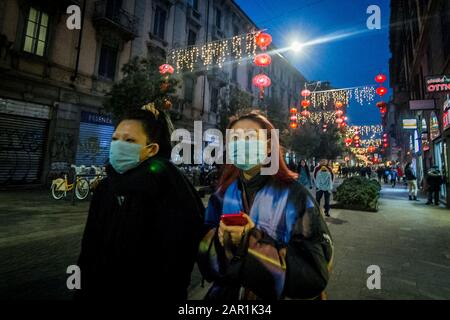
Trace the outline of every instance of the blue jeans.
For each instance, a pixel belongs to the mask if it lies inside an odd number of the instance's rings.
[[[330,209],[330,197],[331,193],[329,191],[317,190],[316,193],[316,200],[320,207],[320,204],[323,194],[325,199],[325,203],[324,207],[325,213],[329,213]]]

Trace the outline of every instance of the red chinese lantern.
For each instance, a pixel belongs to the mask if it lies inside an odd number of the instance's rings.
[[[354,141],[359,141],[360,140],[360,136],[359,135],[355,135],[353,138]]]
[[[347,126],[347,124],[345,121],[341,123],[340,126],[343,128]]]
[[[387,137],[388,135],[389,134],[385,133],[384,132],[383,137]]]
[[[387,108],[384,107],[380,109],[380,113],[384,115],[387,111]]]
[[[341,101],[337,101],[335,104],[336,108],[339,108],[343,107],[343,103]]]
[[[266,50],[267,48],[271,43],[272,42],[272,38],[269,34],[262,32],[257,35],[255,40],[257,45],[262,49],[260,50]]]
[[[270,56],[270,55],[263,53],[264,54],[260,54],[256,55],[254,61],[255,65],[259,66],[260,67],[266,67],[270,65],[272,60]]]
[[[291,121],[296,121],[297,120],[297,116],[296,115],[292,115],[290,118]]]
[[[336,113],[336,115],[340,117],[341,116],[342,116],[344,112],[341,110],[337,110]]]
[[[301,91],[301,96],[306,97],[310,96],[311,94],[310,90],[306,89],[305,89]]]
[[[301,112],[301,115],[304,117],[309,117],[310,116],[310,112],[306,110],[305,110]]]
[[[375,77],[375,81],[378,83],[384,83],[382,82],[386,81],[386,76],[383,74],[379,74]]]
[[[308,100],[302,100],[301,105],[305,108],[309,107],[310,105],[310,101]]]
[[[267,75],[263,74],[259,74],[255,76],[254,75],[253,82],[252,80],[253,84],[254,85],[260,89],[260,98],[262,99],[264,95],[264,88],[269,86],[271,85],[271,81],[269,77]]]
[[[381,96],[383,96],[387,93],[387,89],[386,88],[381,86],[380,88],[379,86],[376,90],[376,93]]]
[[[294,129],[298,128],[298,123],[296,122],[291,122],[290,125],[291,128]]]
[[[383,146],[385,148],[387,148],[389,146],[388,143],[384,143]]]
[[[351,138],[347,138],[344,140],[346,144],[351,144],[352,143],[352,139]]]
[[[165,74],[167,73],[172,74],[174,73],[174,68],[169,64],[164,64],[160,66],[159,69],[160,74],[164,75]]]
[[[386,102],[381,101],[381,102],[376,103],[376,106],[379,108],[387,107],[387,106]]]
[[[344,120],[341,118],[337,118],[336,121],[337,124],[342,124]]]
[[[374,153],[376,149],[374,146],[369,146],[367,150],[369,154],[370,153]]]
[[[346,115],[343,119],[345,120],[343,121],[347,121],[348,119],[348,117]]]
[[[292,114],[296,114],[298,112],[297,108],[293,107],[290,109],[290,113]]]

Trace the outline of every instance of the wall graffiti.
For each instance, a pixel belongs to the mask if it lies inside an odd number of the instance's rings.
[[[17,184],[38,182],[41,165],[45,138],[43,130],[39,130],[27,128],[8,128],[7,124],[3,125],[0,134],[0,184]]]
[[[72,163],[75,156],[75,148],[76,142],[75,135],[67,132],[56,133],[52,146],[51,158],[53,162],[65,162]]]

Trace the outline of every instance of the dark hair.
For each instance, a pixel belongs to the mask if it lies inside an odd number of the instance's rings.
[[[268,130],[267,134],[269,140],[271,137],[270,130],[275,128],[273,124],[262,114],[256,110],[232,119],[227,128],[230,129],[238,122],[242,120],[250,120],[260,125],[261,128]],[[284,160],[282,148],[278,144],[279,150],[279,154],[277,155],[279,158],[279,171],[272,177],[276,181],[285,184],[289,184],[295,182],[298,176],[288,168]],[[225,164],[222,174],[219,181],[219,188],[222,193],[224,193],[234,180],[238,177],[240,172],[238,168],[231,164]]]
[[[119,123],[125,120],[132,120],[139,121],[142,125],[144,131],[147,136],[148,143],[156,143],[159,145],[159,149],[158,156],[170,159],[172,146],[171,145],[171,138],[170,125],[166,116],[162,111],[159,111],[159,115],[155,116],[151,111],[143,110],[135,110],[127,113],[120,119]]]

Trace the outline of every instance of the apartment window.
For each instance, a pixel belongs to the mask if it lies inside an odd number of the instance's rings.
[[[188,0],[187,2],[188,6],[189,6],[198,11],[198,0]]]
[[[218,107],[219,89],[215,88],[212,88],[211,91],[211,112],[216,113],[218,108]]]
[[[194,89],[194,81],[193,79],[188,77],[184,79],[184,100],[188,102],[192,102],[193,101]]]
[[[159,7],[156,7],[154,20],[153,33],[155,35],[160,39],[164,39],[165,31],[165,27],[167,15],[167,12],[163,9]]]
[[[197,36],[196,32],[192,31],[194,30],[189,30],[188,35],[188,46],[195,45],[196,43]]]
[[[220,9],[216,8],[215,11],[216,11],[215,16],[215,26],[219,29],[221,29],[222,25],[222,13]]]
[[[98,72],[99,76],[109,79],[113,80],[115,76],[116,67],[118,50],[116,48],[105,45],[104,44],[101,48],[100,58],[99,63],[99,68]]]
[[[40,56],[44,56],[46,50],[48,38],[48,28],[49,18],[48,14],[39,10],[35,8],[31,7],[29,10],[28,16],[26,22],[25,36],[24,38],[23,51]]]

